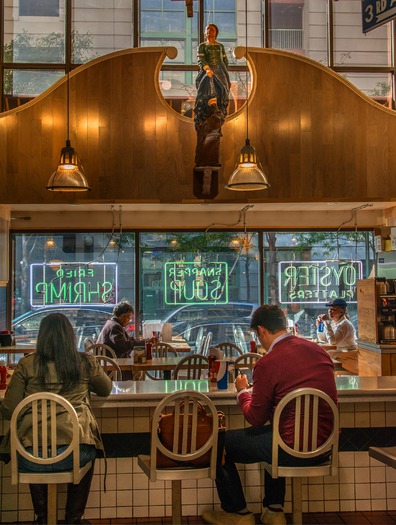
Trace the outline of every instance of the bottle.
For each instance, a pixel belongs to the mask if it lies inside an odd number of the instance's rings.
[[[7,368],[4,360],[0,361],[0,390],[3,390],[7,388],[7,381],[6,383],[7,377]]]
[[[324,332],[324,323],[325,322],[321,321],[320,322],[317,329],[318,332]]]
[[[152,343],[148,341],[147,343],[146,341],[146,359],[147,361],[151,361],[152,359]]]
[[[209,381],[215,383],[217,382],[217,377],[215,361],[216,361],[216,357],[211,355],[210,354],[208,358],[209,362],[209,366],[208,367],[209,371],[208,376],[209,374]]]
[[[251,340],[250,343],[250,352],[255,353],[256,353],[257,349],[257,345],[255,341],[253,340]]]

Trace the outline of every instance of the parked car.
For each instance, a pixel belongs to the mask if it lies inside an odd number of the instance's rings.
[[[182,331],[186,323],[197,322],[209,322],[213,323],[217,320],[231,319],[236,321],[249,320],[258,305],[254,303],[238,302],[230,302],[226,304],[189,304],[181,306],[172,312],[163,319],[162,323],[171,323],[177,332],[179,326]]]
[[[216,322],[198,323],[190,324],[178,334],[182,336],[188,343],[191,348],[192,353],[198,352],[201,346],[202,338],[211,332],[211,341],[210,345],[213,346],[223,342],[231,342],[235,344],[244,352],[248,352],[250,347],[249,344],[251,339],[250,332],[250,321],[237,321],[233,319],[223,319]]]
[[[110,318],[112,311],[112,306],[102,306],[63,306],[58,308],[50,307],[39,308],[35,310],[29,311],[14,319],[12,323],[12,330],[14,331],[15,341],[18,345],[23,345],[30,346],[35,344],[41,320],[47,315],[54,312],[58,312],[64,314],[70,321],[75,331],[77,342],[78,351],[84,351],[83,341],[87,337],[97,336],[106,321]]]

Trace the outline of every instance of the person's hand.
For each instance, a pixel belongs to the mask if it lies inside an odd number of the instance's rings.
[[[206,69],[206,73],[209,78],[211,78],[213,75],[213,71],[211,69],[208,69],[207,71]]]
[[[249,384],[247,376],[244,374],[238,374],[235,380],[235,385],[237,392],[238,392],[243,389],[249,388]]]

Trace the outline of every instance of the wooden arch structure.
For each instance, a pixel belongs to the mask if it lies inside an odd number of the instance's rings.
[[[35,99],[22,107],[0,114],[0,204],[24,203],[194,203],[192,176],[196,138],[193,121],[176,114],[164,101],[158,86],[159,71],[166,56],[175,57],[175,48],[134,48],[110,54],[83,65],[70,73],[70,138],[83,164],[92,192],[84,194],[59,194],[46,191],[47,181],[57,165],[60,149],[64,146],[66,135],[66,77]],[[396,132],[396,112],[375,103],[342,77],[320,64],[300,55],[271,49],[248,48],[249,60],[254,76],[255,89],[249,100],[249,136],[268,174],[271,188],[260,192],[232,192],[224,188],[246,137],[246,116],[243,110],[228,118],[224,124],[221,151],[222,168],[219,174],[219,193],[214,202],[249,202],[376,201],[390,201],[396,199],[396,150],[394,143]],[[240,56],[246,48],[239,48]]]

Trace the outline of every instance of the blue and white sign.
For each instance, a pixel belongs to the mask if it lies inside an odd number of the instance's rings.
[[[396,18],[396,0],[362,0],[362,29],[364,33],[376,28]]]

